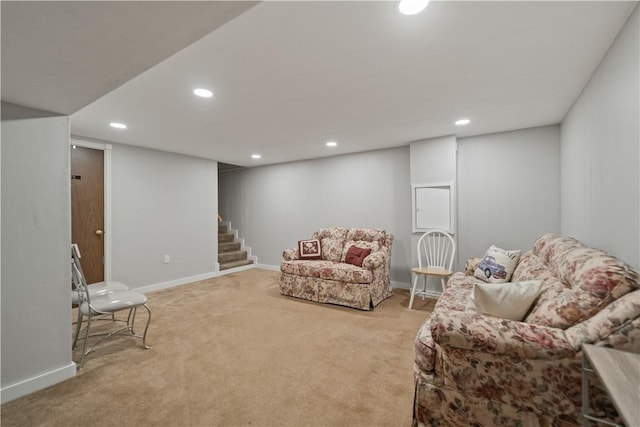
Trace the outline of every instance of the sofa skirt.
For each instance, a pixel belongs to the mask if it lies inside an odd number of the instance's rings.
[[[316,302],[336,304],[364,310],[371,310],[383,300],[392,295],[391,289],[384,293],[372,292],[371,283],[349,283],[304,276],[282,273],[279,280],[279,285],[281,294]]]
[[[516,426],[529,427],[573,427],[578,425],[575,420],[553,420],[553,418],[484,398],[461,393],[456,390],[441,386],[435,385],[416,375],[412,427],[430,426],[449,427],[466,427],[470,426],[483,427],[512,427]]]

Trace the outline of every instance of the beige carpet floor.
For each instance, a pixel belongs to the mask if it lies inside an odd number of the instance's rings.
[[[401,289],[370,312],[331,305],[314,303],[280,295],[277,282],[280,273],[257,268],[148,294],[153,317],[148,337],[152,349],[144,350],[135,338],[121,337],[104,341],[87,358],[83,369],[72,379],[2,405],[0,419],[2,426],[358,426],[411,426],[413,386],[412,380],[413,338],[432,309],[435,301],[417,299],[412,310],[407,309],[409,293]]]

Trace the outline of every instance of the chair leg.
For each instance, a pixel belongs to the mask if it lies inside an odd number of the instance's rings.
[[[414,279],[412,289],[411,291],[409,304],[408,308],[411,309],[412,309],[412,307],[415,295],[417,284],[418,279],[418,275],[416,274]]]
[[[92,314],[91,316],[91,310],[89,310],[89,312],[87,316],[87,325],[84,340],[81,356],[80,360],[78,364],[78,369],[81,369],[83,365],[84,361],[84,359],[87,353],[86,351],[87,343],[89,339],[90,330]]]
[[[78,306],[78,314],[76,324],[76,328],[74,336],[74,338],[72,346],[72,350],[74,350],[75,349],[79,334],[81,329],[82,319],[83,317],[80,311],[80,309]]]
[[[443,293],[445,292],[446,286],[446,282],[444,278],[441,278],[442,292]]]
[[[428,275],[423,275],[423,286],[421,296],[421,298],[424,302],[426,291],[427,291]]]
[[[129,309],[129,313],[127,319],[127,328],[132,335],[135,335],[134,325],[135,321],[135,317],[137,312],[137,307],[136,307]]]
[[[149,325],[150,325],[151,317],[151,311],[147,304],[143,304],[143,308],[144,306],[148,313],[148,317],[146,325],[144,331],[142,339],[143,341],[143,348],[148,349],[152,348],[146,344],[146,337]]]
[[[111,332],[101,339],[104,339],[116,335],[121,332],[127,332],[137,338],[142,338],[142,345],[144,349],[148,349],[152,348],[146,343],[146,338],[151,319],[151,311],[147,304],[143,304],[143,306],[147,311],[148,315],[143,334],[141,335],[136,335],[133,328],[135,321],[137,307],[131,308],[128,315],[127,322],[127,326],[116,331]],[[80,360],[77,365],[80,370],[84,363],[85,358],[95,347],[95,345],[88,350],[87,349],[87,343],[90,336],[90,329],[92,321],[92,317],[91,314],[87,315],[87,319],[84,337],[83,336],[84,341]],[[79,332],[76,335],[76,341],[78,338]]]

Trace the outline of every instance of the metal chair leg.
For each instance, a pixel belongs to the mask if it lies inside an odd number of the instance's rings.
[[[84,361],[84,359],[87,353],[86,349],[89,338],[89,334],[91,323],[91,319],[92,317],[90,312],[86,317],[87,317],[87,323],[82,351],[80,360],[78,364],[78,369],[81,369],[83,365]]]
[[[83,317],[81,313],[79,307],[78,309],[78,314],[76,324],[76,328],[74,336],[74,338],[72,346],[72,350],[74,350],[75,349],[79,334],[81,329],[82,319]]]
[[[143,348],[148,349],[152,348],[146,344],[146,339],[148,328],[150,324],[151,318],[151,311],[147,304],[143,304],[143,308],[144,306],[148,313],[148,317],[147,321],[142,338],[143,342]]]

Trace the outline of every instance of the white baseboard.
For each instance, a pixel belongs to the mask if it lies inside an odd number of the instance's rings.
[[[164,289],[166,289],[212,278],[255,268],[263,268],[268,269],[269,266],[251,264],[243,266],[218,271],[177,279],[170,281],[153,284],[133,289],[138,292],[144,293],[148,293]],[[277,269],[279,272],[279,267]]]
[[[0,390],[0,400],[2,404],[58,383],[74,377],[77,370],[76,365],[73,361],[69,364],[60,368],[44,373],[38,375],[8,386],[4,387]]]
[[[391,287],[395,289],[400,289],[411,290],[412,286],[412,284],[403,282],[391,281]]]
[[[264,264],[256,264],[255,267],[258,268],[266,270],[275,271],[280,271],[280,265],[276,266]]]
[[[160,290],[174,287],[191,283],[198,281],[220,276],[223,273],[219,272],[211,272],[193,276],[187,277],[165,282],[148,285],[132,289],[138,292],[145,293],[152,292]]]
[[[219,276],[223,276],[229,274],[238,272],[248,270],[255,268],[255,264],[250,264],[242,266],[226,269],[221,271],[216,275]]]

